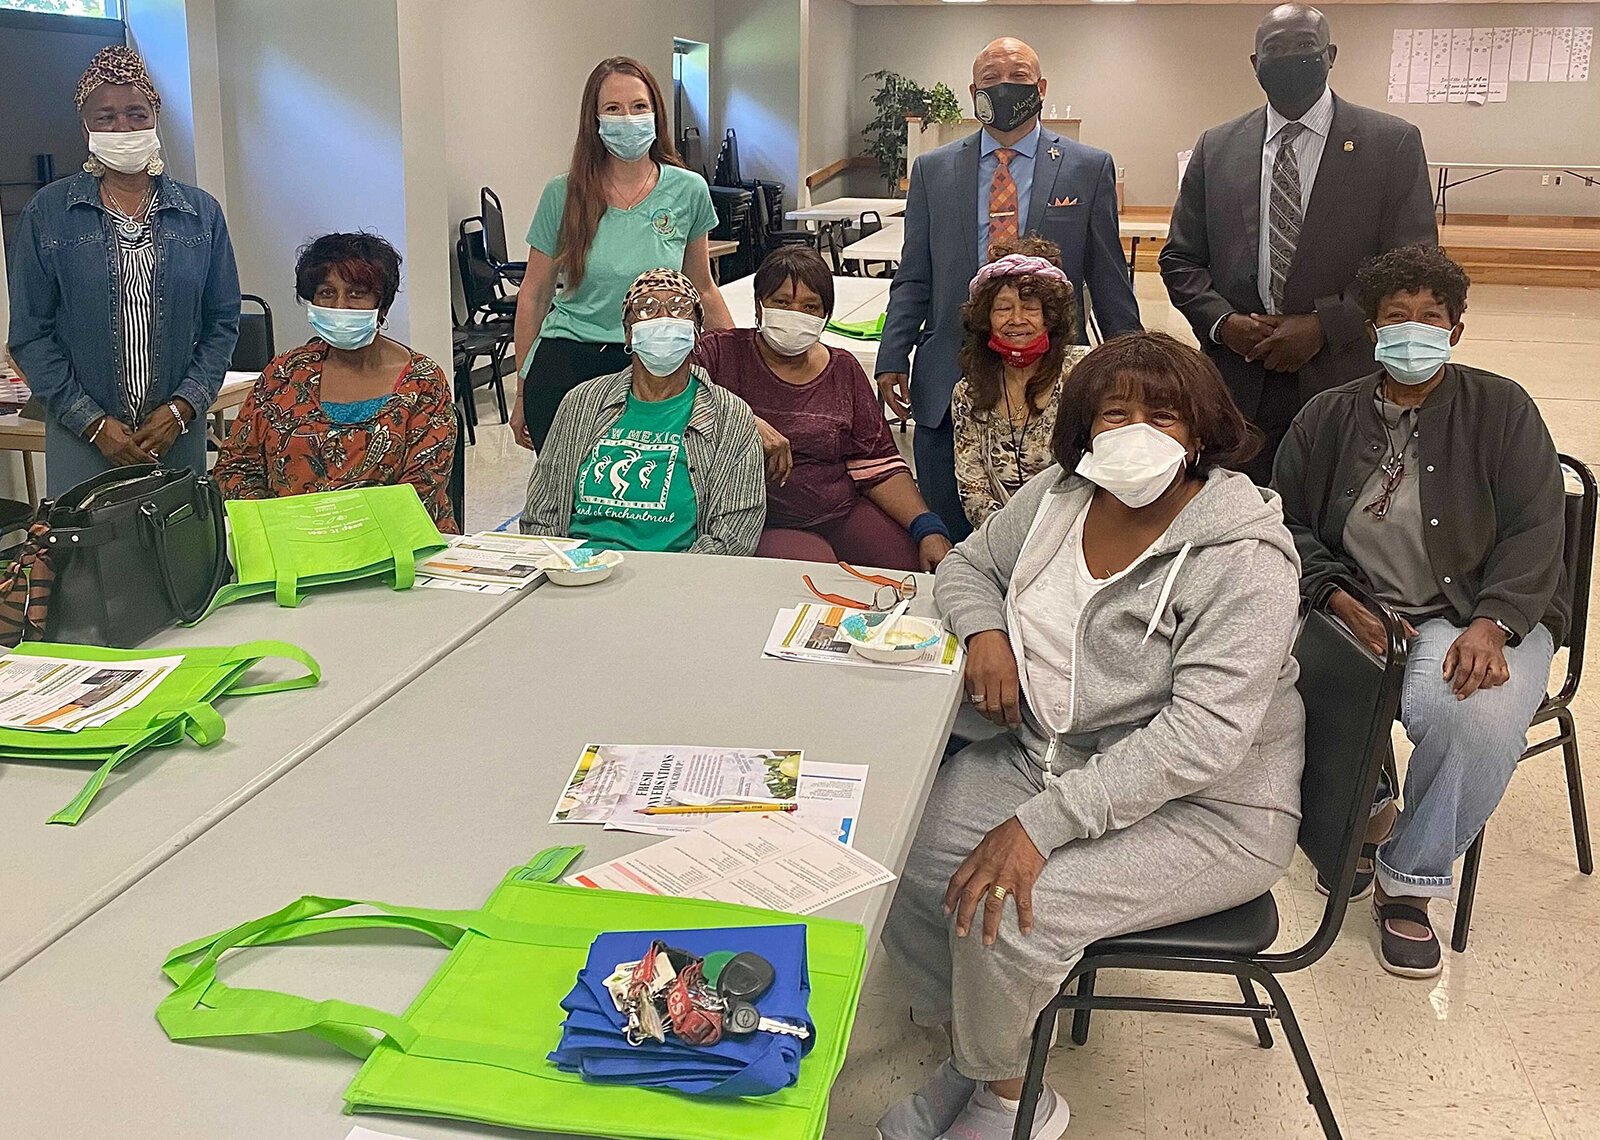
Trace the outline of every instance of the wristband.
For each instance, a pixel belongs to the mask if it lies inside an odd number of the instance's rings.
[[[95,444],[99,434],[103,431],[104,426],[108,417],[102,416],[96,423],[95,427],[88,437],[88,441],[91,445]]]
[[[950,532],[942,517],[930,510],[917,515],[909,525],[908,530],[913,541],[919,544],[926,538],[933,535],[939,535],[949,540]]]
[[[168,402],[167,406],[177,421],[180,425],[180,434],[185,434],[189,429],[189,422],[183,415],[175,399]]]

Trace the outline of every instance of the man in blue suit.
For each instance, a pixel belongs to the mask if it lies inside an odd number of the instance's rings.
[[[1004,37],[986,46],[974,62],[971,92],[982,130],[917,158],[910,175],[902,259],[892,289],[876,368],[879,391],[896,415],[914,414],[916,424],[914,444],[918,483],[929,506],[942,516],[957,541],[970,532],[956,484],[950,404],[959,373],[957,358],[963,335],[961,312],[969,282],[997,239],[1035,233],[1057,244],[1082,306],[1086,283],[1100,332],[1107,337],[1141,327],[1139,314],[1120,240],[1113,160],[1109,154],[1044,130],[1039,122],[1046,86],[1036,52],[1020,40]]]

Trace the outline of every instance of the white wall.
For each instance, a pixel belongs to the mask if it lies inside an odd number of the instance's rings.
[[[443,55],[450,80],[439,91],[444,110],[446,145],[441,177],[447,189],[448,219],[441,237],[452,249],[458,220],[480,213],[479,187],[492,186],[505,208],[508,243],[514,254],[526,248],[524,238],[545,182],[568,169],[585,79],[600,60],[615,55],[633,55],[653,72],[670,101],[673,37],[704,42],[714,41],[714,0],[538,0],[451,0],[442,29]]]
[[[719,136],[726,127],[737,131],[742,178],[783,182],[787,201],[792,203],[803,180],[801,153],[802,83],[802,25],[801,0],[715,0],[716,34],[712,49],[713,102],[719,109]]]
[[[216,32],[216,0],[127,0],[123,7],[131,43],[140,53],[163,100],[161,127],[164,155],[173,176],[208,190],[227,211],[225,169],[221,120],[221,94]]]
[[[807,174],[862,151],[860,128],[851,117],[852,96],[864,72],[858,66],[854,45],[855,7],[846,0],[807,0],[809,6],[805,69],[808,86],[806,98],[807,116],[802,174]],[[843,183],[842,179],[819,189],[821,198],[834,196]]]
[[[308,239],[329,231],[365,229],[378,232],[409,255],[401,119],[399,24],[395,0],[216,0],[227,176],[228,218],[244,291],[264,295],[273,307],[280,349],[310,336],[292,290],[296,249]],[[401,341],[410,337],[411,299],[419,290],[407,264],[407,284],[390,316],[390,330]]]
[[[972,58],[985,42],[999,35],[1018,35],[1039,50],[1050,85],[1048,100],[1083,117],[1082,141],[1110,150],[1127,170],[1127,202],[1140,205],[1168,205],[1176,195],[1176,151],[1191,146],[1200,132],[1264,102],[1247,61],[1262,8],[1226,5],[862,7],[856,11],[856,72],[893,68],[928,86],[943,79],[965,98]],[[1600,4],[1337,5],[1327,9],[1339,54],[1331,86],[1352,101],[1400,114],[1421,126],[1430,160],[1600,163],[1600,74],[1583,84],[1512,84],[1508,103],[1487,105],[1386,105],[1385,96],[1391,34],[1394,28],[1600,25]],[[1600,187],[1539,188],[1537,176],[1506,173],[1451,191],[1451,208],[1462,212],[1600,214]],[[852,118],[858,129],[871,118],[867,84],[852,87]]]

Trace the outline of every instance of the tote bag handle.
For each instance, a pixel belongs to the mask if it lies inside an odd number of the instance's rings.
[[[230,949],[288,942],[340,930],[377,928],[404,929],[422,933],[452,949],[469,929],[494,937],[497,931],[521,927],[480,910],[448,910],[397,906],[377,901],[305,896],[276,912],[172,949],[162,969],[177,987],[158,1004],[156,1018],[170,1039],[177,1041],[216,1037],[307,1031],[362,1059],[386,1038],[404,1051],[416,1047],[420,1034],[405,1018],[377,1008],[333,999],[315,1000],[276,991],[232,988],[216,979],[218,961]],[[581,845],[544,849],[523,872],[538,881],[553,882],[583,851]],[[460,1042],[439,1052],[463,1059],[479,1059],[521,1068],[528,1058]],[[368,906],[381,914],[339,915],[331,913],[352,906]]]
[[[47,823],[75,825],[80,821],[114,769],[144,749],[158,743],[175,743],[185,734],[204,748],[220,740],[225,733],[225,720],[210,703],[224,695],[248,696],[301,689],[317,684],[321,678],[320,665],[304,649],[287,642],[263,640],[234,646],[225,660],[224,665],[245,665],[231,677],[236,680],[255,664],[267,658],[282,657],[306,666],[304,674],[280,680],[241,686],[230,682],[179,712],[176,716],[144,732],[104,761],[70,802],[48,819]]]

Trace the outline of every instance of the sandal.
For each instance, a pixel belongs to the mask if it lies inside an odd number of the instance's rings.
[[[1432,978],[1442,973],[1442,957],[1440,945],[1426,910],[1409,904],[1388,903],[1374,906],[1374,913],[1380,928],[1381,964],[1386,971],[1397,976],[1416,979]],[[1396,920],[1412,922],[1427,928],[1428,933],[1425,938],[1398,933],[1389,924]]]
[[[1375,858],[1379,842],[1363,843],[1357,862],[1350,897],[1351,901],[1358,901],[1366,898],[1372,893],[1375,877]],[[1327,896],[1330,892],[1330,886],[1319,872],[1316,877],[1315,888],[1320,895]]]

